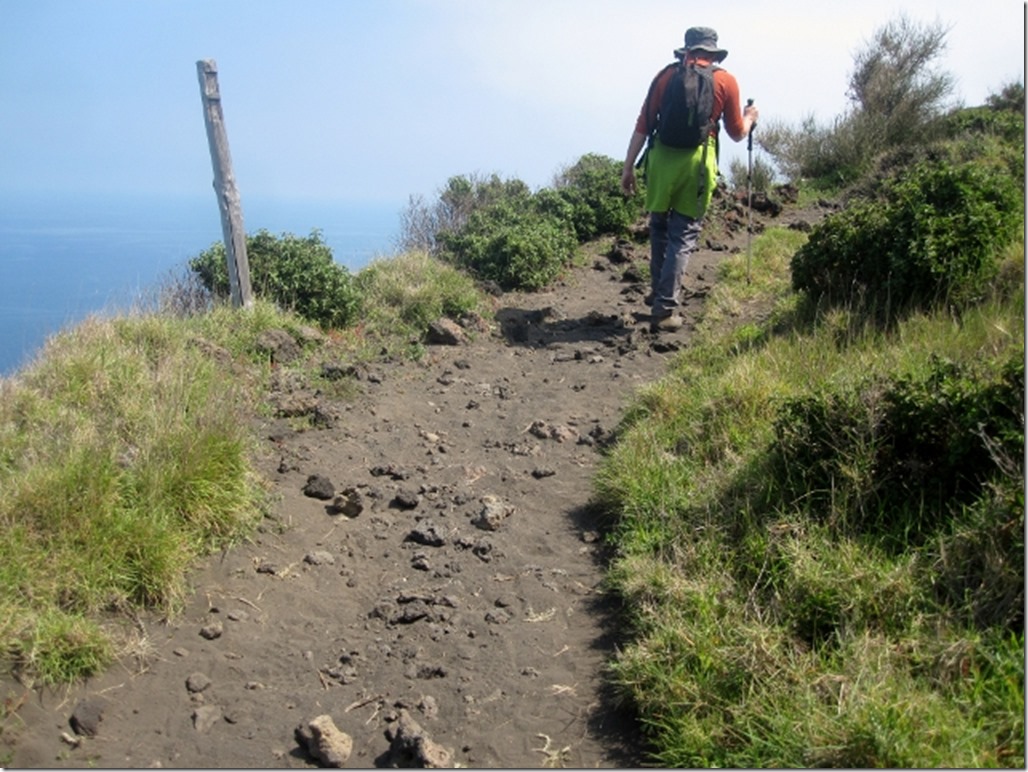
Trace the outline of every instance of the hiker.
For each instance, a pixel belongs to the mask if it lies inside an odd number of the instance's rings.
[[[758,109],[751,104],[741,109],[739,85],[733,75],[718,65],[729,53],[718,46],[718,35],[712,28],[692,27],[685,32],[684,47],[675,50],[676,62],[666,67],[654,77],[637,120],[625,159],[621,184],[625,195],[633,195],[636,189],[635,168],[637,158],[645,145],[649,144],[640,163],[646,183],[646,207],[649,212],[651,255],[651,293],[645,301],[652,306],[651,327],[653,331],[679,329],[683,323],[678,311],[681,304],[682,281],[690,255],[697,247],[704,215],[710,202],[717,174],[719,121],[723,118],[728,135],[737,142],[745,138],[757,121]],[[667,89],[678,71],[694,64],[699,73],[709,75],[706,87],[701,83],[693,88],[712,92],[704,104],[712,104],[711,115],[696,135],[697,146],[689,147],[690,141],[662,140],[670,126],[660,126],[663,110],[670,115],[678,115],[665,99],[680,91],[689,95],[688,89]]]

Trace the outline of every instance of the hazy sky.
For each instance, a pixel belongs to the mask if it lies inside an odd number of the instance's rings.
[[[956,76],[956,100],[972,106],[1024,73],[1024,7],[1009,0],[846,0],[724,0],[719,3],[685,3],[680,0],[0,0],[0,192],[209,193],[212,177],[195,62],[212,58],[217,64],[230,148],[244,208],[247,195],[404,203],[412,193],[432,197],[451,175],[474,173],[518,177],[534,188],[551,184],[554,173],[590,151],[621,159],[649,81],[679,47],[686,26],[713,26],[730,53],[724,64],[739,78],[743,97],[755,97],[763,118],[797,124],[809,114],[824,122],[842,113],[854,55],[877,29],[903,12],[916,23],[940,22],[950,29],[940,68]],[[723,166],[746,150],[723,137]]]

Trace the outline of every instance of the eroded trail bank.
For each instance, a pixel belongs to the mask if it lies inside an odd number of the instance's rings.
[[[357,371],[338,366],[338,377],[356,379],[357,398],[334,401],[283,374],[271,399],[283,416],[259,419],[263,472],[274,489],[274,510],[252,542],[209,560],[195,576],[196,595],[173,624],[139,619],[135,654],[103,676],[69,690],[39,692],[11,684],[8,691],[21,701],[12,766],[307,767],[319,764],[299,727],[322,715],[353,740],[346,767],[439,763],[477,767],[634,767],[644,762],[635,725],[605,691],[603,671],[618,638],[616,609],[602,591],[602,541],[589,503],[600,452],[636,387],[661,377],[673,352],[686,344],[720,252],[700,251],[692,261],[688,285],[696,291],[681,331],[653,335],[632,314],[646,310],[631,268],[645,257],[599,255],[550,292],[499,297],[496,321],[458,343],[431,345],[422,363],[385,362]]]

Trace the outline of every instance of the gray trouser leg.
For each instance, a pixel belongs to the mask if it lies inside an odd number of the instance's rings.
[[[673,210],[668,213],[651,212],[650,217],[651,267],[651,284],[653,292],[653,316],[665,316],[677,310],[681,303],[682,280],[691,254],[697,247],[702,228],[702,220],[690,218]]]

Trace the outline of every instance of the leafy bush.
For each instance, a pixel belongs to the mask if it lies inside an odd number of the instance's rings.
[[[435,255],[441,250],[441,235],[458,233],[465,225],[473,213],[499,202],[522,199],[530,195],[530,190],[524,182],[516,178],[503,180],[496,174],[486,177],[475,174],[454,176],[449,179],[433,205],[427,205],[421,196],[410,198],[407,210],[402,214],[401,235],[399,241],[400,249],[407,251],[425,251]]]
[[[556,191],[570,206],[570,219],[579,242],[591,240],[601,235],[621,235],[639,218],[642,211],[643,194],[640,188],[633,197],[625,197],[620,188],[622,164],[608,157],[596,154],[586,154],[558,175],[554,187]]]
[[[988,159],[990,163],[1001,164],[1013,178],[1019,181],[1023,190],[1025,176],[1025,149],[1024,88],[1021,82],[1005,86],[999,94],[993,94],[987,100],[987,106],[956,110],[942,121],[944,134],[954,140],[951,144],[966,156]]]
[[[999,250],[1017,236],[1023,222],[1023,196],[1009,176],[982,164],[968,163],[955,167],[944,162],[926,161],[886,184],[882,192],[883,200],[858,203],[825,219],[792,259],[793,288],[833,304],[851,302],[885,314],[912,307],[926,307],[944,298],[961,304],[975,298],[996,273]]]
[[[762,125],[758,142],[774,159],[777,166],[789,180],[812,180],[819,187],[838,187],[859,177],[865,161],[867,148],[856,124],[850,117],[838,117],[826,125],[820,125],[811,114],[805,118],[799,127],[792,127],[774,119],[769,120]]]
[[[576,244],[606,234],[620,235],[626,232],[642,213],[643,191],[627,199],[620,190],[620,163],[603,155],[587,154],[556,176],[554,186],[533,193],[521,180],[460,176],[451,178],[433,205],[428,205],[420,198],[412,199],[403,217],[400,245],[410,251],[422,250],[439,256],[505,288],[539,289],[554,279],[573,257]]]
[[[958,110],[946,117],[944,124],[947,134],[955,136],[965,133],[995,135],[1009,143],[1020,144],[1023,153],[1025,130],[1024,111],[998,110],[987,107],[977,107]]]
[[[445,248],[457,264],[483,279],[493,281],[505,289],[535,290],[544,287],[556,278],[574,257],[577,245],[573,230],[564,221],[535,207],[530,196],[518,201],[503,202],[473,213],[465,227],[458,234],[446,234],[443,241]]]
[[[288,234],[277,237],[262,229],[246,238],[247,252],[252,288],[255,294],[326,328],[341,328],[353,323],[359,312],[359,295],[347,267],[334,262],[330,248],[323,242],[320,231],[314,229],[307,238]],[[229,297],[229,288],[224,245],[219,243],[189,261],[189,268],[198,275],[205,288],[217,297]]]

